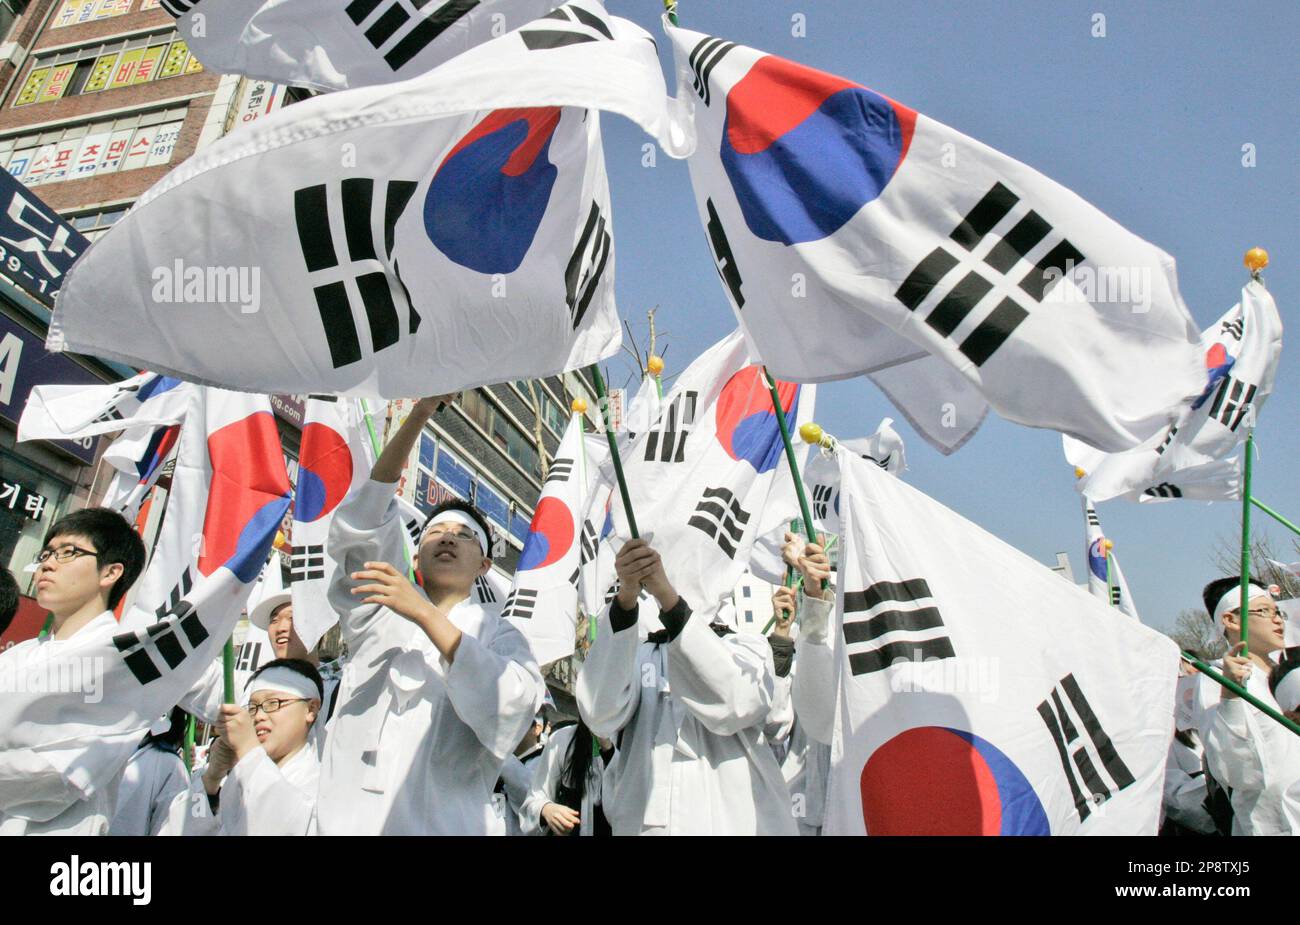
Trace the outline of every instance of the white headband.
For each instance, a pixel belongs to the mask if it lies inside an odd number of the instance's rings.
[[[1274,692],[1275,698],[1282,710],[1287,712],[1297,710],[1300,706],[1300,669],[1292,669],[1281,681]]]
[[[473,518],[465,512],[453,509],[438,513],[436,523],[452,522],[470,528],[478,540],[484,556],[488,556],[491,545],[485,532],[481,526],[475,522]],[[431,521],[425,527],[421,534],[420,541],[422,542],[429,529],[434,525],[435,521]]]
[[[1236,585],[1223,594],[1215,608],[1213,615],[1213,621],[1216,625],[1220,623],[1223,615],[1230,610],[1236,609],[1240,603],[1240,585]],[[1250,587],[1249,602],[1261,597],[1272,600],[1272,595],[1268,590],[1252,584]]]
[[[291,668],[281,665],[272,667],[258,675],[249,682],[245,692],[244,705],[248,705],[254,692],[270,691],[292,694],[305,700],[321,700],[321,694],[312,680]]]

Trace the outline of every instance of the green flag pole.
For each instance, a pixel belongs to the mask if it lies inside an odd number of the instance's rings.
[[[1290,521],[1268,506],[1251,495],[1249,498],[1250,503],[1276,520],[1291,531],[1300,534],[1300,527]]]
[[[1193,665],[1200,671],[1227,689],[1232,691],[1265,714],[1294,733],[1300,736],[1300,726],[1260,700],[1250,693],[1243,687],[1228,679],[1208,665],[1186,652],[1182,652],[1181,657]]]
[[[609,414],[609,405],[605,383],[597,365],[593,363],[588,369],[593,381],[601,411],[605,432],[610,449],[611,458],[630,533],[633,539],[640,538],[631,504],[630,496],[625,479],[616,437],[613,431]]]
[[[38,635],[38,638],[43,639],[47,637],[52,627],[53,621],[53,614],[49,613],[46,618]]]
[[[664,6],[670,23],[675,26],[679,25],[676,11],[677,7],[677,0],[664,0]]]
[[[775,414],[782,439],[788,464],[793,480],[806,534],[810,543],[816,544],[818,540],[801,476],[798,468],[788,424],[775,381],[764,367],[764,376],[767,382]]]
[[[1248,612],[1250,561],[1250,506],[1252,471],[1253,443],[1253,420],[1247,433],[1243,472],[1243,481],[1241,571],[1240,608],[1240,640],[1245,647],[1243,655],[1249,656],[1248,641]],[[1253,408],[1247,413],[1253,415]]]
[[[228,639],[225,643],[223,649],[223,703],[228,704],[234,704],[234,654],[232,641]]]
[[[792,588],[795,584],[795,569],[787,565],[783,582],[783,586],[787,588]],[[762,631],[762,635],[767,635],[775,624],[777,620],[777,616],[774,612],[773,616],[764,627]],[[791,522],[791,532],[794,533],[802,532],[802,527],[799,519],[796,519]]]
[[[187,771],[192,770],[193,766],[196,725],[194,715],[189,715],[187,719],[184,735],[183,746],[183,758]]]

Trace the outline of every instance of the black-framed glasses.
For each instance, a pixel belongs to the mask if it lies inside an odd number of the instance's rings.
[[[68,544],[55,549],[45,548],[36,556],[36,564],[42,564],[52,557],[57,563],[68,563],[81,556],[88,556],[97,557],[98,552]]]
[[[268,714],[276,713],[283,707],[289,704],[300,702],[307,702],[305,698],[284,699],[276,698],[269,698],[257,704],[250,703],[246,708],[251,717],[256,717],[258,711],[260,710]]]
[[[478,539],[477,535],[471,532],[462,530],[442,530],[430,529],[426,535],[431,538],[440,538],[444,536],[450,536],[463,542],[471,542],[478,543]]]

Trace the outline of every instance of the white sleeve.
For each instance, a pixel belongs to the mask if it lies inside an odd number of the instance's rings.
[[[183,761],[176,755],[170,753],[164,759],[165,766],[157,790],[153,795],[149,807],[148,834],[152,836],[160,835],[167,822],[171,805],[178,796],[182,796],[188,792],[188,778]]]
[[[158,830],[154,834],[165,836],[216,836],[221,834],[219,819],[212,813],[208,797],[202,781],[203,766],[196,766],[190,773],[187,787],[174,796],[162,816]]]
[[[548,741],[541,756],[534,766],[529,791],[519,812],[522,832],[526,835],[543,835],[547,831],[541,817],[541,813],[546,804],[554,802],[563,765],[576,731],[577,726],[568,726],[554,733]]]
[[[770,744],[784,741],[793,729],[794,715],[792,696],[793,672],[783,677],[774,675],[774,691],[773,702],[764,724],[764,734]]]
[[[640,688],[637,673],[637,649],[639,643],[636,620],[615,633],[610,622],[610,606],[606,606],[598,620],[596,637],[579,671],[575,686],[575,697],[582,720],[595,735],[611,740],[630,722],[638,707]]]
[[[747,633],[719,637],[700,616],[691,615],[676,638],[668,644],[668,664],[669,686],[673,696],[710,731],[720,736],[729,736],[764,722],[773,706],[775,695],[775,676],[770,646],[765,637]]]
[[[531,770],[513,754],[505,759],[501,769],[500,775],[509,807],[518,814],[527,796],[531,782]]]
[[[36,822],[49,821],[64,812],[76,802],[92,798],[102,785],[95,779],[103,774],[105,768],[113,768],[119,773],[136,749],[140,738],[138,731],[116,736],[76,738],[37,747],[0,749],[0,813]]]
[[[382,651],[392,645],[404,645],[409,638],[409,623],[382,605],[363,603],[350,592],[354,584],[350,573],[363,569],[366,561],[387,562],[404,575],[408,571],[403,534],[395,492],[395,484],[367,480],[358,491],[346,497],[335,512],[327,538],[327,554],[338,564],[328,591],[329,603],[339,617],[339,623],[352,658],[363,657],[362,650]]]
[[[220,715],[220,708],[224,701],[224,665],[219,658],[210,663],[207,669],[195,684],[177,703],[182,709],[210,725],[215,724]]]
[[[830,744],[832,735],[836,694],[835,687],[834,654],[829,645],[829,626],[834,597],[833,591],[821,600],[804,596],[800,604],[799,618],[800,632],[796,647],[791,694],[794,712],[808,737],[823,744]]]
[[[249,752],[235,765],[223,786],[223,801],[228,797],[227,790],[233,782],[238,785],[247,823],[247,834],[251,836],[268,835],[307,835],[315,807],[314,793],[310,796],[288,781],[260,745]]]
[[[471,728],[482,745],[500,762],[511,755],[526,732],[544,697],[544,683],[528,642],[522,633],[507,620],[499,619],[491,639],[485,642],[463,633],[450,665],[443,659],[448,697],[457,716]]]
[[[1259,714],[1257,709],[1238,697],[1224,697],[1219,704],[1205,740],[1206,761],[1210,771],[1218,782],[1231,789],[1259,793],[1276,784],[1281,790],[1293,782],[1272,780],[1271,770],[1288,766],[1285,750],[1296,746],[1289,740],[1293,734],[1269,718]]]

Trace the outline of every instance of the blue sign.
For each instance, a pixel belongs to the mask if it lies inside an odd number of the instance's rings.
[[[530,523],[530,519],[517,513],[511,515],[510,534],[522,543],[526,540],[529,532]]]
[[[479,481],[475,501],[476,506],[490,520],[504,529],[508,529],[510,516],[509,505],[505,498],[493,490],[485,482]]]
[[[61,286],[65,274],[78,257],[88,248],[91,243],[26,187],[7,172],[0,170],[0,269],[19,286],[47,305],[51,305]]]
[[[474,477],[472,471],[460,463],[444,446],[440,448],[435,472],[437,479],[463,499],[470,499],[473,495],[473,489]]]
[[[102,384],[102,380],[64,355],[46,352],[43,339],[0,312],[0,416],[16,426],[33,386],[50,384]],[[52,441],[88,465],[93,462],[96,437],[90,437],[77,441]]]

